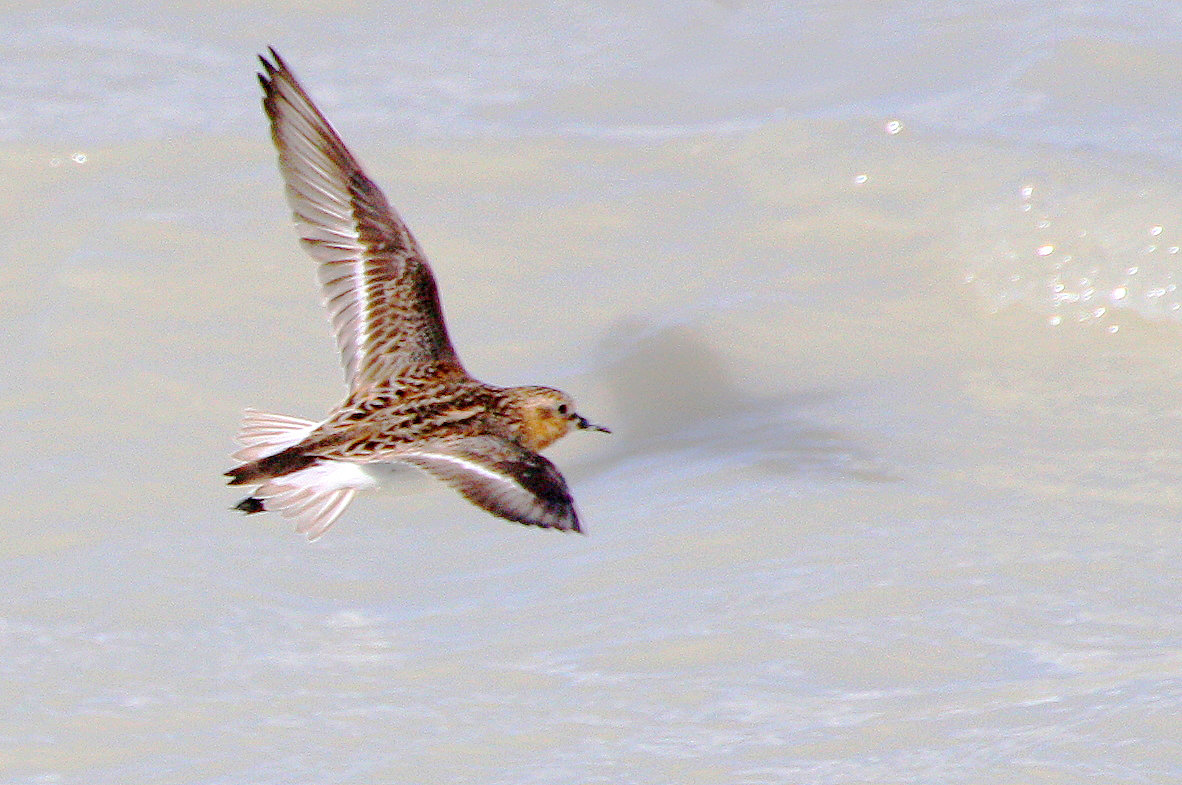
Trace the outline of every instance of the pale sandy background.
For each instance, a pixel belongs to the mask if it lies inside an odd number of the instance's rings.
[[[244,3],[8,3],[0,11],[0,416],[0,576],[0,781],[7,783],[311,783],[652,784],[1182,782],[1182,450],[1182,253],[1182,5],[1174,2],[512,2],[451,11],[453,3]],[[559,385],[616,434],[576,434],[550,452],[573,484],[589,537],[526,529],[492,519],[445,490],[362,499],[322,541],[309,546],[276,519],[230,514],[236,494],[220,484],[240,410],[247,405],[318,417],[341,395],[341,377],[307,260],[293,240],[253,75],[255,52],[278,46],[415,230],[434,262],[454,340],[471,371],[492,382]]]

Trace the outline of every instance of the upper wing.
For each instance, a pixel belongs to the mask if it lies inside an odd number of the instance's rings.
[[[320,265],[318,271],[323,297],[334,327],[341,360],[352,389],[405,376],[463,370],[447,336],[434,277],[416,241],[375,184],[369,180],[330,124],[315,106],[283,60],[271,49],[273,63],[260,56],[264,71],[258,76],[264,92],[263,106],[270,122],[288,197],[304,247]]]
[[[565,480],[555,466],[545,458],[501,437],[482,435],[435,442],[399,451],[398,459],[419,467],[448,484],[473,503],[497,516],[523,524],[581,532],[573,501]]]

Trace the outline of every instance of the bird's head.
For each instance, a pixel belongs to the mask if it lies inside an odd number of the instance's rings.
[[[574,429],[596,430],[610,434],[610,429],[592,423],[577,413],[572,399],[567,394],[552,388],[537,386],[512,388],[509,392],[509,407],[517,426],[518,441],[526,448],[535,451],[540,451]]]

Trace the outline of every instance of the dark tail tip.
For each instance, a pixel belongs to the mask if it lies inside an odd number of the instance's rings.
[[[251,481],[257,473],[257,465],[253,463],[251,464],[245,464],[225,472],[223,476],[231,478],[228,484],[231,485],[245,484]]]
[[[246,514],[251,514],[266,511],[263,500],[253,497],[246,497],[239,502],[233,509],[241,511]]]
[[[317,462],[318,458],[302,454],[300,445],[296,445],[280,452],[233,468],[225,472],[224,476],[230,477],[229,485],[257,484],[267,479],[284,475],[301,469]]]

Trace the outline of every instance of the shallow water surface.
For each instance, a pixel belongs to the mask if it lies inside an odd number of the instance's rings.
[[[1182,23],[1173,2],[834,3],[504,4],[461,13],[431,2],[395,13],[343,3],[254,4],[10,6],[0,13],[0,143],[5,360],[0,393],[9,477],[0,518],[0,781],[15,783],[787,783],[1182,782],[1182,569],[1180,260],[1182,187],[1175,49]],[[270,516],[239,517],[221,479],[244,406],[320,417],[343,391],[309,262],[293,235],[258,99],[253,56],[271,43],[282,52],[413,229],[434,263],[453,340],[472,373],[493,383],[558,385],[614,434],[576,433],[549,451],[572,485],[588,537],[533,530],[493,519],[441,487],[359,499],[323,539],[309,545]]]

